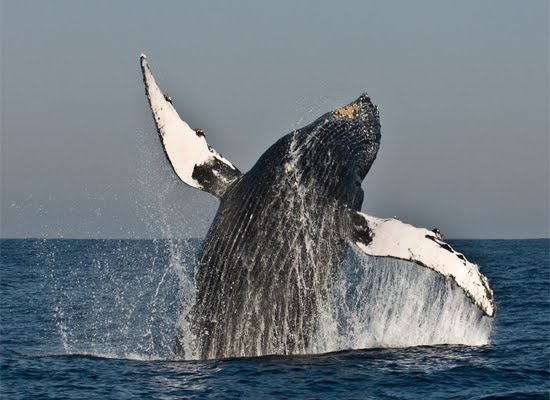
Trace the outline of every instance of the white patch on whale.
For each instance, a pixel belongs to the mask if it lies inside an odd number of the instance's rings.
[[[164,95],[158,86],[151,72],[145,55],[141,54],[140,58],[147,95],[157,128],[167,156],[175,172],[182,181],[192,187],[204,190],[203,184],[193,177],[193,173],[196,166],[213,163],[217,160],[235,171],[235,166],[216,151],[210,147],[206,141],[204,134],[199,134],[184,121],[180,117],[172,105],[170,97]],[[214,169],[213,173],[219,177],[226,179]]]
[[[367,254],[374,256],[389,257],[412,261],[435,271],[447,278],[452,278],[471,300],[487,315],[491,318],[494,314],[493,293],[488,284],[487,278],[480,273],[477,265],[467,261],[463,255],[455,251],[432,231],[422,228],[418,228],[395,219],[382,219],[367,215],[363,213],[357,213],[365,220],[372,235],[370,243],[356,241],[356,245]]]

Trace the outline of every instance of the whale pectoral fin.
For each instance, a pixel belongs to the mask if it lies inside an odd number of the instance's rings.
[[[428,229],[418,228],[395,219],[383,219],[374,217],[358,212],[352,212],[351,216],[352,230],[350,241],[368,255],[380,257],[390,257],[410,261],[439,273],[445,277],[453,279],[456,283],[479,309],[487,316],[493,317],[495,309],[493,298],[493,292],[489,285],[487,278],[480,273],[477,265],[467,261],[464,255],[457,252],[449,245],[441,240],[441,235]]]
[[[162,93],[155,81],[148,64],[146,56],[142,54],[140,58],[141,67],[147,96],[157,129],[163,145],[166,156],[178,177],[189,186],[206,191],[220,198],[226,189],[241,176],[241,172],[230,162],[209,146],[202,130],[190,128],[188,124],[181,119],[172,105],[172,98]]]

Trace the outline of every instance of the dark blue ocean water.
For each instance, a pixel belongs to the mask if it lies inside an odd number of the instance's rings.
[[[0,396],[7,399],[46,398],[58,399],[151,398],[404,398],[498,399],[550,398],[550,240],[503,241],[499,240],[470,240],[452,241],[453,246],[479,265],[494,289],[497,309],[489,344],[481,346],[448,345],[350,350],[319,355],[285,357],[279,356],[209,361],[177,361],[171,353],[175,322],[189,284],[181,265],[192,265],[197,242],[106,240],[1,240],[0,298]]]

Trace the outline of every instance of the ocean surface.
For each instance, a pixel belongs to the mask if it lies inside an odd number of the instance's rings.
[[[177,359],[172,353],[176,324],[185,324],[180,311],[189,306],[193,296],[192,265],[200,241],[144,240],[0,240],[0,398],[8,399],[242,398],[407,399],[428,398],[461,399],[550,399],[550,240],[450,240],[454,248],[479,265],[481,272],[489,278],[495,296],[497,309],[494,320],[478,316],[472,305],[446,282],[440,282],[419,266],[405,271],[403,265],[365,265],[352,257],[348,264],[344,296],[338,299],[344,304],[349,300],[355,307],[338,325],[338,332],[321,335],[315,349],[328,352],[295,356],[272,356],[203,361]],[[449,287],[434,294],[434,287]]]

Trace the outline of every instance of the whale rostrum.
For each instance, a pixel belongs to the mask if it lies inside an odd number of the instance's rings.
[[[243,174],[229,161],[209,146],[202,130],[190,128],[178,115],[169,96],[165,96],[156,84],[146,58],[143,54],[140,59],[147,96],[165,153],[177,176],[189,186],[211,193],[220,200],[220,206],[201,248],[195,270],[196,300],[188,318],[196,337],[197,353],[202,359],[273,354],[299,354],[306,351],[316,330],[319,312],[325,304],[335,278],[349,248],[376,257],[389,257],[409,261],[434,271],[453,281],[485,316],[492,317],[495,310],[492,290],[477,266],[442,240],[439,232],[411,226],[395,219],[380,219],[360,212],[364,196],[361,184],[377,155],[381,136],[378,110],[366,93],[350,104],[326,113],[310,124],[281,138],[266,151],[249,171]]]

